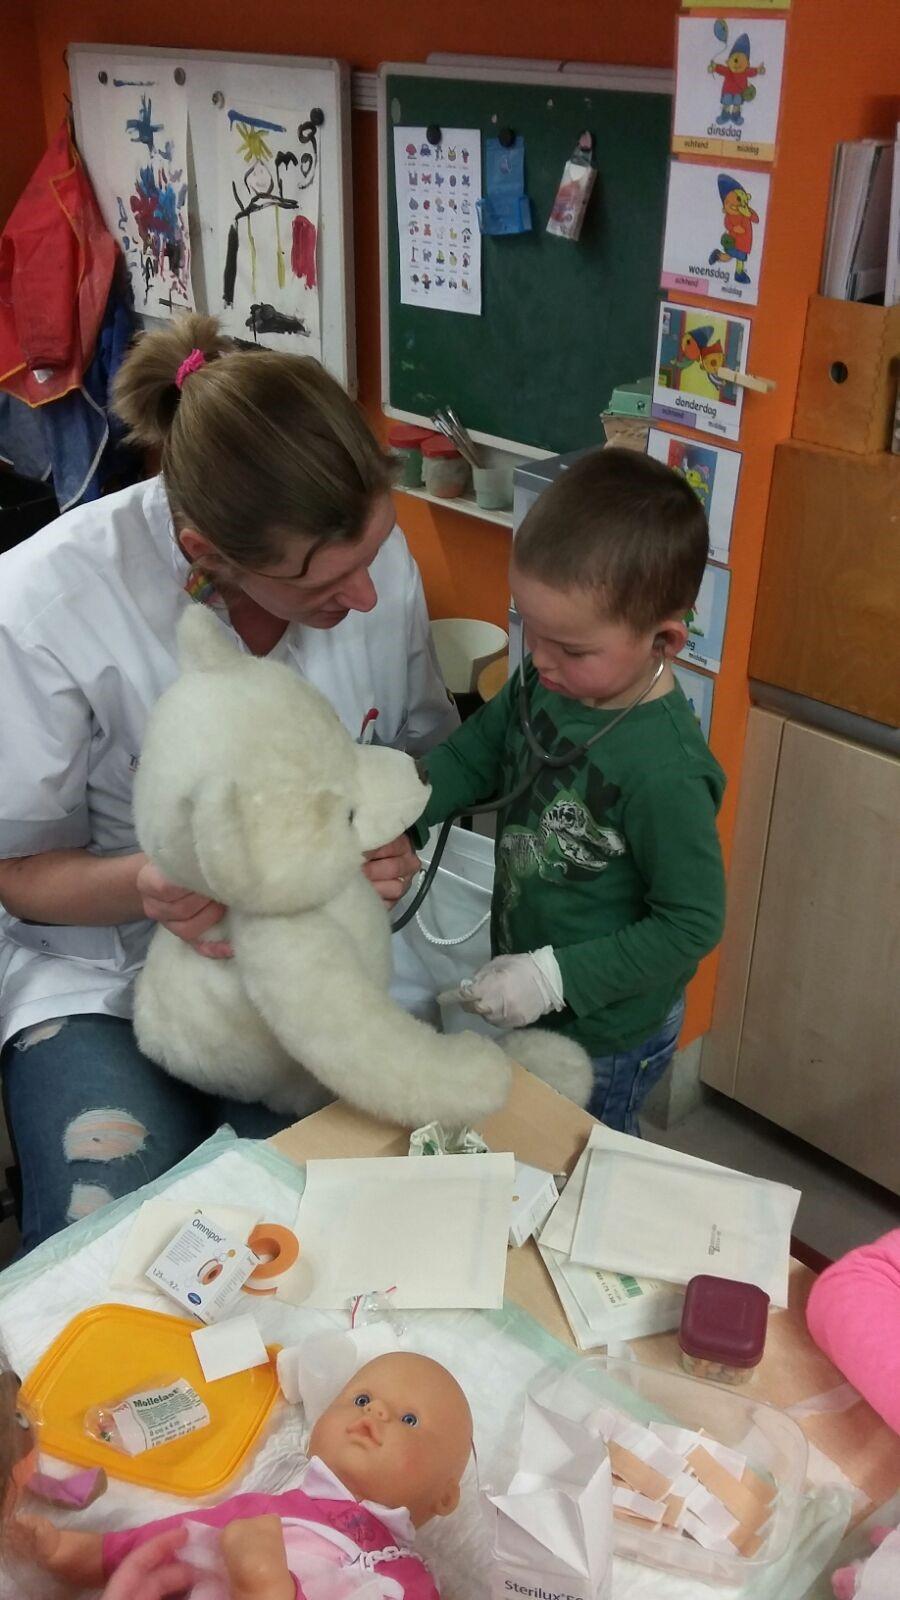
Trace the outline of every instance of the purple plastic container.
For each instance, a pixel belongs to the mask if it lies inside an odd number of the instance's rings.
[[[761,1359],[765,1348],[769,1302],[769,1296],[754,1284],[699,1274],[687,1286],[679,1334],[682,1365],[691,1376],[729,1385],[740,1385],[748,1382]]]

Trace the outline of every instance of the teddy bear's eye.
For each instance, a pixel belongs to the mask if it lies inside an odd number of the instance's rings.
[[[350,809],[348,813],[348,825],[351,826],[354,824],[356,814],[354,809]]]

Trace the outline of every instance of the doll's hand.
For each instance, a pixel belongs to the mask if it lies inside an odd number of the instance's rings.
[[[367,852],[364,872],[386,904],[393,904],[404,896],[413,878],[420,869],[421,864],[410,843],[408,836],[404,834],[374,851]]]
[[[548,946],[530,953],[498,956],[481,969],[470,982],[461,986],[462,1003],[464,1008],[475,1012],[494,1025],[510,1027],[526,1027],[548,1012],[562,1010],[565,1004],[562,975],[552,948]]]
[[[189,1593],[197,1577],[196,1571],[187,1563],[178,1559],[176,1553],[187,1537],[187,1529],[182,1527],[164,1532],[131,1552],[121,1563],[110,1581],[102,1592],[101,1600],[164,1600],[164,1597],[185,1595]]]
[[[143,902],[144,916],[166,927],[169,932],[193,946],[199,954],[214,959],[228,958],[234,953],[226,941],[208,941],[203,936],[221,921],[227,909],[217,902],[172,883],[151,862],[145,862],[138,874],[136,885]]]

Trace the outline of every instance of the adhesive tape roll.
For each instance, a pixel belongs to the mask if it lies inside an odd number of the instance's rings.
[[[245,1293],[264,1295],[274,1294],[298,1261],[300,1256],[300,1244],[296,1235],[289,1229],[281,1225],[262,1223],[253,1228],[248,1240],[249,1247],[257,1254],[266,1258],[254,1270],[243,1286]]]

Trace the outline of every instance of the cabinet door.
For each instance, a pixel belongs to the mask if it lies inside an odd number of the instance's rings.
[[[900,762],[826,734],[788,723],[784,728],[743,1026],[736,1084],[736,1099],[874,1180],[900,1193]]]

